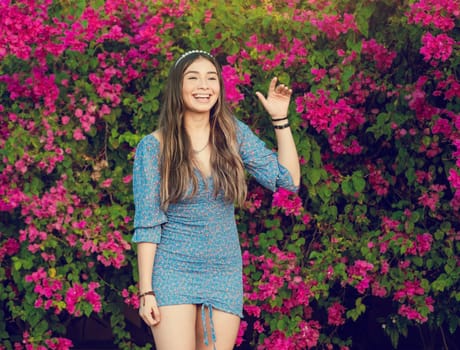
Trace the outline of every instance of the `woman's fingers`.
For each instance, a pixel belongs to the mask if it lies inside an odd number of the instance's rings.
[[[286,95],[290,95],[292,93],[292,89],[291,89],[287,86],[285,84],[281,84],[277,86],[274,91],[279,94]]]
[[[154,325],[158,324],[160,321],[160,313],[159,308],[155,305],[152,310],[151,314],[154,320]]]
[[[160,312],[156,302],[148,300],[149,301],[145,300],[143,305],[140,306],[139,313],[140,316],[143,320],[148,326],[152,327],[156,325],[160,322]]]
[[[274,91],[276,86],[277,81],[278,81],[277,77],[274,77],[270,82],[268,91],[271,92],[269,91]]]

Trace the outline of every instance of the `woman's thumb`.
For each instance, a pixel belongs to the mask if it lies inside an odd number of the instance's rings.
[[[266,100],[264,96],[261,92],[258,91],[255,93],[261,103],[265,106],[265,104]]]

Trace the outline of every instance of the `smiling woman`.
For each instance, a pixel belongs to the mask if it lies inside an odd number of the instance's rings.
[[[242,204],[246,196],[245,168],[264,186],[272,190],[282,187],[295,191],[299,184],[299,161],[287,118],[287,111],[292,91],[282,84],[277,86],[276,78],[271,81],[267,98],[258,92],[256,94],[272,118],[278,142],[278,154],[266,148],[264,143],[245,125],[233,116],[224,98],[224,89],[220,65],[210,54],[202,51],[191,51],[180,57],[171,69],[166,87],[165,98],[160,116],[159,129],[142,139],[137,148],[133,175],[134,197],[136,209],[134,242],[138,242],[139,287],[141,294],[140,315],[152,329],[157,350],[233,349],[243,311],[242,260],[234,214],[234,203]]]

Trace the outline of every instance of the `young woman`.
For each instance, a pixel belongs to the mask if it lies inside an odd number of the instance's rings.
[[[137,243],[140,299],[140,316],[152,328],[156,350],[203,350],[208,349],[233,350],[242,314],[243,293],[241,252],[234,215],[234,203],[241,205],[246,197],[245,169],[268,189],[275,190],[279,187],[296,190],[300,181],[300,170],[297,152],[289,126],[287,115],[292,90],[273,79],[270,83],[267,98],[257,91],[256,94],[271,118],[274,126],[278,145],[278,153],[267,149],[262,141],[255,136],[249,128],[232,115],[225,101],[221,69],[217,61],[207,52],[196,50],[183,54],[171,68],[160,115],[158,130],[143,138],[137,147],[133,173],[133,184],[135,207],[135,230],[133,241]]]

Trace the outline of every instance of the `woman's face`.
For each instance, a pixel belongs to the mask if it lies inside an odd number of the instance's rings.
[[[182,89],[182,96],[185,108],[185,113],[208,114],[219,98],[220,90],[219,77],[215,66],[208,60],[202,57],[199,57],[186,69],[183,76]]]

